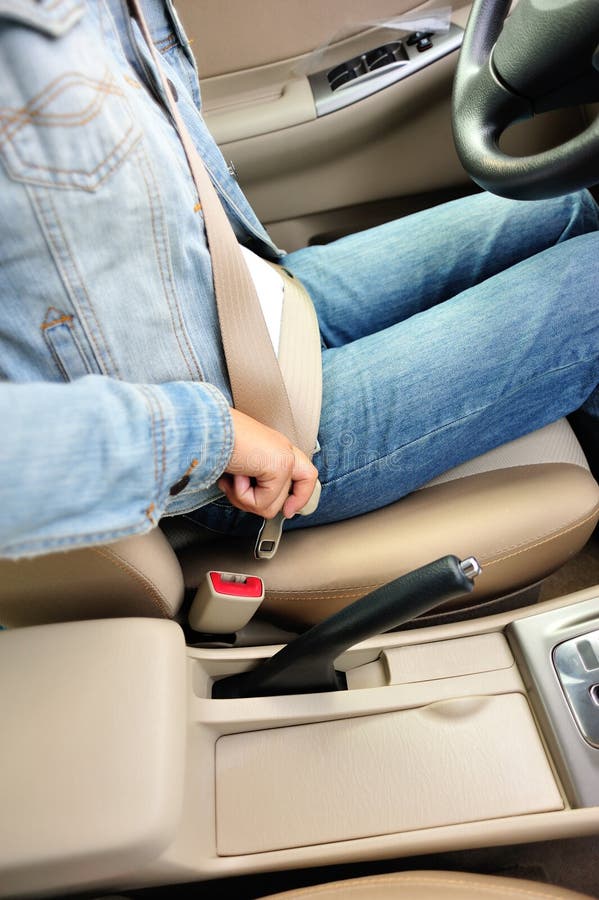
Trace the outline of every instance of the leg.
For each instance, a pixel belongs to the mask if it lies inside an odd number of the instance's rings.
[[[452,299],[385,330],[323,353],[324,391],[320,438],[322,449],[314,461],[320,471],[323,490],[320,508],[310,518],[295,517],[289,527],[300,527],[344,519],[393,502],[449,468],[555,420],[581,406],[595,391],[599,378],[599,297],[596,284],[596,261],[599,248],[599,233],[577,237],[543,252],[467,290]]]
[[[599,228],[599,211],[587,191],[538,203],[508,201],[489,194],[480,194],[440,206],[343,239],[332,244],[307,248],[288,255],[282,262],[303,281],[314,300],[326,346],[336,347],[386,328],[415,314],[428,309],[558,243]]]
[[[331,349],[324,352],[324,391],[320,438],[322,450],[315,458],[324,487],[321,505],[313,517],[296,517],[288,526],[294,528],[343,519],[393,502],[447,469],[558,418],[582,405],[597,385],[597,293],[592,273],[596,264],[597,236],[578,237],[599,228],[598,209],[587,191],[539,203],[512,202],[484,194],[445,205],[324,246],[297,251],[282,261],[304,282],[314,299],[325,342]],[[221,500],[194,512],[191,517],[220,533],[255,535],[261,522]]]

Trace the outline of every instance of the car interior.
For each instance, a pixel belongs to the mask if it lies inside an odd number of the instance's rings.
[[[349,520],[288,532],[273,559],[256,559],[251,541],[218,536],[184,516],[164,520],[152,532],[106,545],[14,561],[0,558],[0,897],[263,897],[283,891],[294,897],[439,898],[599,896],[599,489],[596,462],[584,454],[571,423],[566,418],[454,468],[391,506]],[[596,0],[435,0],[421,5],[414,0],[178,0],[174,25],[188,36],[201,76],[203,115],[238,181],[277,245],[289,251],[318,244],[484,189],[530,202],[599,183],[599,5]]]

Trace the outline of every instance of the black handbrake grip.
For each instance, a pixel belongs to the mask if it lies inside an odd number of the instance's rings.
[[[250,671],[224,678],[214,683],[212,697],[220,699],[334,691],[346,688],[345,675],[334,670],[334,662],[344,650],[369,637],[385,632],[406,622],[444,602],[473,590],[473,579],[481,572],[478,563],[472,558],[461,562],[456,556],[448,555],[385,584],[314,626],[293,640],[277,653]]]

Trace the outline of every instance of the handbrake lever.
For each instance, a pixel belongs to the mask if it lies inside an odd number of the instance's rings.
[[[385,632],[406,622],[446,601],[472,591],[474,579],[482,571],[474,557],[461,561],[456,556],[448,555],[398,578],[375,590],[319,623],[292,641],[276,654],[250,671],[220,679],[213,686],[213,699],[236,698],[333,691],[346,689],[345,674],[335,671],[334,662],[343,651],[369,637]]]

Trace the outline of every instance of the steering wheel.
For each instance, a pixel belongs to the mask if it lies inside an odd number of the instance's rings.
[[[498,143],[502,134],[512,123],[545,111],[599,100],[599,0],[521,0],[508,18],[511,0],[474,0],[459,59],[453,94],[453,129],[457,152],[468,174],[483,188],[505,197],[517,199],[541,199],[564,194],[599,182],[599,118],[572,139],[550,150],[522,158],[511,157],[500,150]]]

